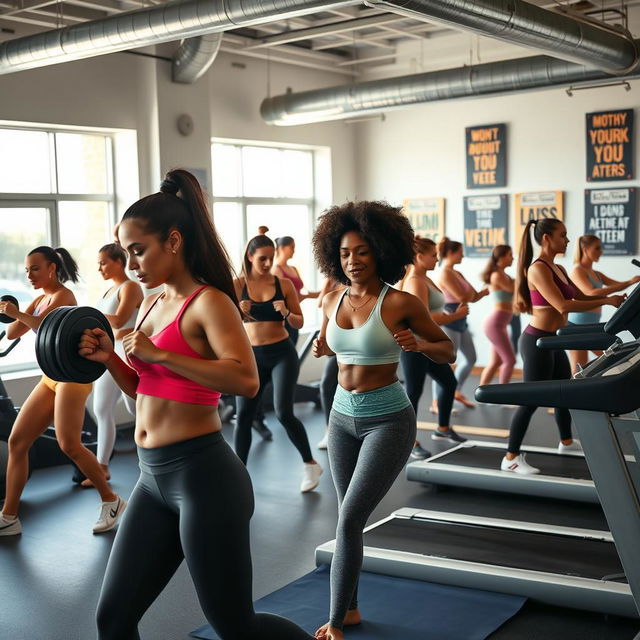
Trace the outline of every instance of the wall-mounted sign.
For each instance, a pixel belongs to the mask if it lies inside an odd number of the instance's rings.
[[[465,256],[472,257],[489,257],[495,245],[508,244],[508,202],[506,194],[498,195],[474,196],[464,197],[464,248]]]
[[[525,227],[528,221],[532,219],[553,218],[564,220],[564,191],[546,191],[544,192],[527,192],[515,194],[514,233],[515,244],[518,248]]]
[[[445,230],[445,198],[434,197],[432,198],[415,198],[405,199],[403,203],[404,212],[410,221],[415,233],[423,237],[431,238],[436,243],[444,236]]]
[[[602,247],[605,255],[634,255],[636,251],[636,188],[625,188],[623,189],[603,189],[585,190],[585,234],[597,235],[601,240]]]
[[[586,156],[587,182],[628,180],[633,178],[633,156],[632,149],[634,113],[632,109],[625,110],[609,111],[586,114]]]
[[[466,149],[467,189],[490,188],[506,186],[506,124],[500,124],[471,127],[466,128]]]

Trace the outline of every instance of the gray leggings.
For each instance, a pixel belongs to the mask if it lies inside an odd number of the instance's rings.
[[[380,416],[364,417],[350,417],[332,410],[330,415],[328,446],[330,466],[338,498],[339,508],[335,551],[332,562],[330,579],[331,587],[330,624],[341,630],[347,610],[357,608],[357,584],[363,556],[363,530],[370,515],[389,489],[407,461],[416,437],[416,417],[412,405],[400,411]]]
[[[472,336],[468,329],[462,332],[450,329],[443,325],[441,328],[453,343],[455,351],[457,355],[456,364],[457,364],[455,374],[457,382],[457,390],[461,390],[464,383],[470,374],[475,364],[477,358]],[[437,397],[437,390],[436,383],[434,380],[433,385],[433,398]],[[462,353],[463,359],[458,356]]]

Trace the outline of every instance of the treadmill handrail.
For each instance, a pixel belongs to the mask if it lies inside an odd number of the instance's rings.
[[[591,350],[602,350],[607,349],[616,343],[621,343],[621,341],[617,336],[602,332],[598,333],[578,333],[574,335],[570,334],[540,337],[536,342],[537,347],[543,349],[567,349],[574,350],[578,349]]]
[[[587,333],[600,333],[604,332],[605,322],[599,323],[575,324],[568,324],[557,330],[556,335],[560,336]]]

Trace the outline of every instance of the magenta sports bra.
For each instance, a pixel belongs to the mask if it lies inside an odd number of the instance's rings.
[[[563,282],[558,276],[553,268],[545,261],[539,258],[534,262],[540,262],[546,265],[552,272],[554,282],[560,291],[564,299],[570,300],[575,298],[576,290],[570,283]],[[531,302],[532,306],[552,306],[538,290],[530,290]]]
[[[454,272],[459,283],[463,290],[468,291],[471,289],[471,286],[463,276],[454,270]],[[444,297],[445,303],[459,303],[460,301],[451,294],[447,289],[443,288]]]

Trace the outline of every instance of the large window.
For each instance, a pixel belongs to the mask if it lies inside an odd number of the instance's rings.
[[[68,249],[78,264],[81,278],[79,283],[70,285],[80,304],[94,304],[104,291],[105,286],[97,271],[97,250],[105,243],[111,241],[114,218],[113,140],[110,135],[91,132],[50,131],[0,127],[0,294],[10,293],[16,297],[23,309],[38,294],[29,287],[24,271],[24,258],[31,249],[44,244]],[[32,331],[15,350],[0,361],[0,371],[20,369],[35,363]],[[7,345],[0,343],[0,351]]]
[[[258,227],[264,225],[269,228],[268,235],[274,240],[280,236],[292,236],[296,244],[296,252],[290,263],[298,269],[307,289],[314,290],[318,285],[311,249],[311,241],[316,203],[314,184],[314,150],[294,149],[215,141],[212,146],[213,190],[213,211],[215,225],[225,244],[236,269],[240,271],[242,255],[247,241],[258,233]],[[303,308],[308,326],[315,321],[315,301],[309,300]]]

